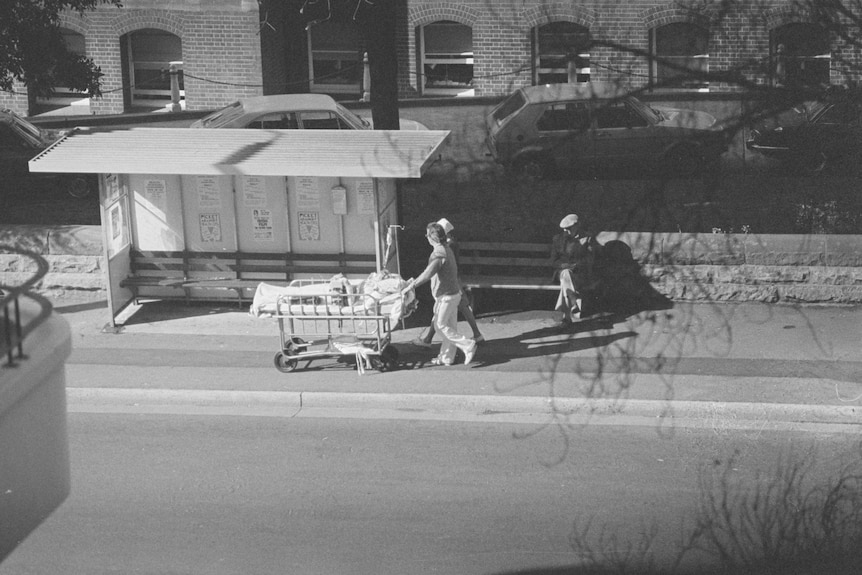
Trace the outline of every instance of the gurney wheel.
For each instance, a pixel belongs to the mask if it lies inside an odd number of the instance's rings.
[[[274,357],[274,364],[277,370],[283,373],[288,373],[293,371],[297,367],[298,361],[295,359],[287,359],[283,352],[277,352]]]

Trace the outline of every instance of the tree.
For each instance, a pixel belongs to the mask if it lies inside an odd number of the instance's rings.
[[[358,26],[368,54],[371,85],[370,93],[372,118],[375,128],[399,130],[398,84],[396,30],[398,5],[404,0],[306,0],[300,10],[301,15],[306,21],[308,26],[313,26],[318,22],[330,19],[339,20],[353,20]]]
[[[100,79],[103,75],[92,59],[69,52],[60,31],[60,14],[68,9],[82,13],[101,4],[110,4],[121,7],[121,0],[3,0],[0,4],[0,90],[12,91],[14,82],[19,81],[26,85],[31,95],[40,96],[50,95],[56,86],[63,86],[95,96],[101,95]]]

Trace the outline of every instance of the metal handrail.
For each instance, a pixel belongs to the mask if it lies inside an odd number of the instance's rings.
[[[0,363],[0,367],[16,367],[16,361],[25,359],[24,348],[24,339],[50,316],[52,311],[52,305],[47,299],[30,291],[48,272],[48,262],[38,254],[10,246],[0,244],[0,253],[9,253],[22,255],[33,260],[37,266],[37,270],[25,281],[21,285],[11,286],[0,283],[0,308],[3,312],[0,316],[0,358],[6,357],[5,365]],[[20,300],[23,296],[34,301],[39,305],[40,312],[24,325],[22,321]]]

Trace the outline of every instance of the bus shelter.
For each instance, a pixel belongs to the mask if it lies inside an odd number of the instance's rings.
[[[143,128],[117,131],[73,131],[29,162],[31,172],[98,173],[108,302],[112,320],[137,297],[169,297],[177,284],[129,285],[136,258],[142,254],[183,254],[183,259],[206,253],[213,265],[182,271],[186,279],[213,279],[226,270],[217,262],[220,253],[229,261],[272,256],[276,261],[286,253],[297,259],[296,266],[322,255],[335,256],[346,276],[356,275],[347,260],[364,254],[378,269],[400,270],[397,251],[392,249],[392,235],[399,222],[396,182],[401,178],[420,178],[439,155],[439,150],[449,131],[319,130],[200,130],[181,128]],[[204,280],[193,289],[184,289],[185,297],[213,299],[214,292]],[[302,270],[294,268],[294,276],[302,277]]]

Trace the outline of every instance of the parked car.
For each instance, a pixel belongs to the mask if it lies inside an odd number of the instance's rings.
[[[615,85],[605,83],[592,82],[580,84],[560,84],[526,87],[516,90],[486,116],[486,143],[490,153],[498,163],[537,179],[544,178],[557,168],[590,166],[597,170],[615,170],[621,167],[633,167],[653,173],[659,168],[684,175],[690,175],[716,164],[721,154],[727,150],[728,141],[712,115],[699,111],[650,106]]]
[[[325,94],[282,94],[247,98],[239,100],[204,117],[192,124],[191,128],[246,128],[269,129],[373,129],[372,122],[357,115]],[[416,121],[400,119],[400,130],[427,130],[427,127]]]
[[[64,134],[64,131],[48,130],[36,126],[11,110],[4,109],[0,111],[0,174],[4,175],[4,184],[12,177],[52,178],[57,185],[75,197],[84,197],[96,189],[97,184],[96,175],[76,174],[47,175],[39,174],[29,174],[28,162]]]
[[[862,99],[852,91],[837,92],[833,91],[820,99],[799,105],[762,121],[751,130],[746,141],[746,147],[767,157],[779,160],[810,173],[820,173],[830,165],[842,160],[862,158]]]

